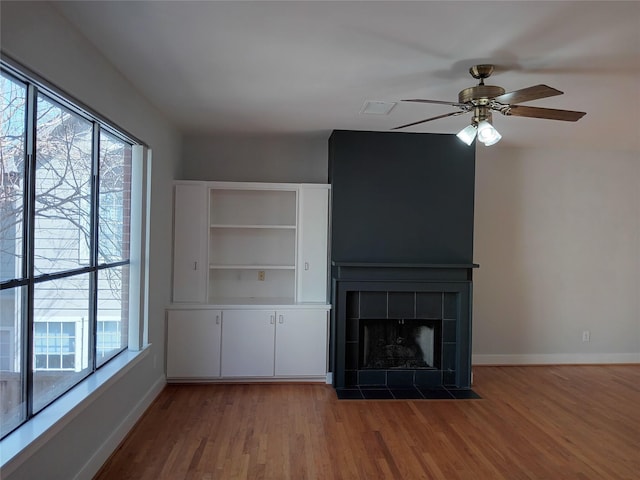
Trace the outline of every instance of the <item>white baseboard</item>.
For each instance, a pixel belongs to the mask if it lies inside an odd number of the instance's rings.
[[[316,375],[310,376],[285,376],[263,377],[225,377],[221,378],[217,377],[197,377],[175,377],[167,379],[168,384],[202,383],[207,384],[256,383],[261,383],[265,384],[270,383],[325,383],[327,377]]]
[[[118,447],[132,428],[163,389],[167,383],[162,375],[152,386],[146,394],[135,406],[126,418],[114,429],[112,433],[85,464],[75,477],[75,480],[92,479],[110,456]]]
[[[597,354],[476,354],[472,355],[472,365],[529,365],[552,364],[631,364],[640,363],[640,353],[628,353],[616,354],[601,353]]]

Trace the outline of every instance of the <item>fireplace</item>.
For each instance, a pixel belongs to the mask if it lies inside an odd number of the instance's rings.
[[[382,386],[391,387],[470,388],[471,363],[470,358],[471,331],[470,326],[471,270],[474,265],[334,264],[332,268],[334,304],[333,319],[334,387],[339,388]]]

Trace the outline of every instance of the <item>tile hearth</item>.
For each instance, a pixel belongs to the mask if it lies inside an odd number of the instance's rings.
[[[460,400],[481,399],[481,397],[471,389],[444,388],[430,388],[408,387],[397,388],[391,387],[351,387],[349,388],[337,388],[336,393],[339,400]]]

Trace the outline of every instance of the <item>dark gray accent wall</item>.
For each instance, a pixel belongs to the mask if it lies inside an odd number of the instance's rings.
[[[453,135],[385,132],[349,131],[334,131],[329,140],[329,181],[332,186],[332,261],[340,262],[455,264],[471,264],[473,260],[473,232],[475,148],[466,146]]]

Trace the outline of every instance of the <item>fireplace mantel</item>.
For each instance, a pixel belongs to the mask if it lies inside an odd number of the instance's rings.
[[[478,268],[479,264],[472,263],[470,264],[443,264],[421,263],[394,263],[384,262],[386,263],[374,262],[370,263],[364,262],[345,262],[333,261],[331,265],[341,267],[358,267],[381,268],[435,268],[439,269],[444,268],[448,269],[451,268],[457,269],[458,268],[466,269],[471,268]]]
[[[380,263],[346,262],[332,261],[332,280],[353,281],[363,280],[371,281],[472,281],[472,270],[480,266],[474,263],[466,264],[442,264],[420,263]]]

